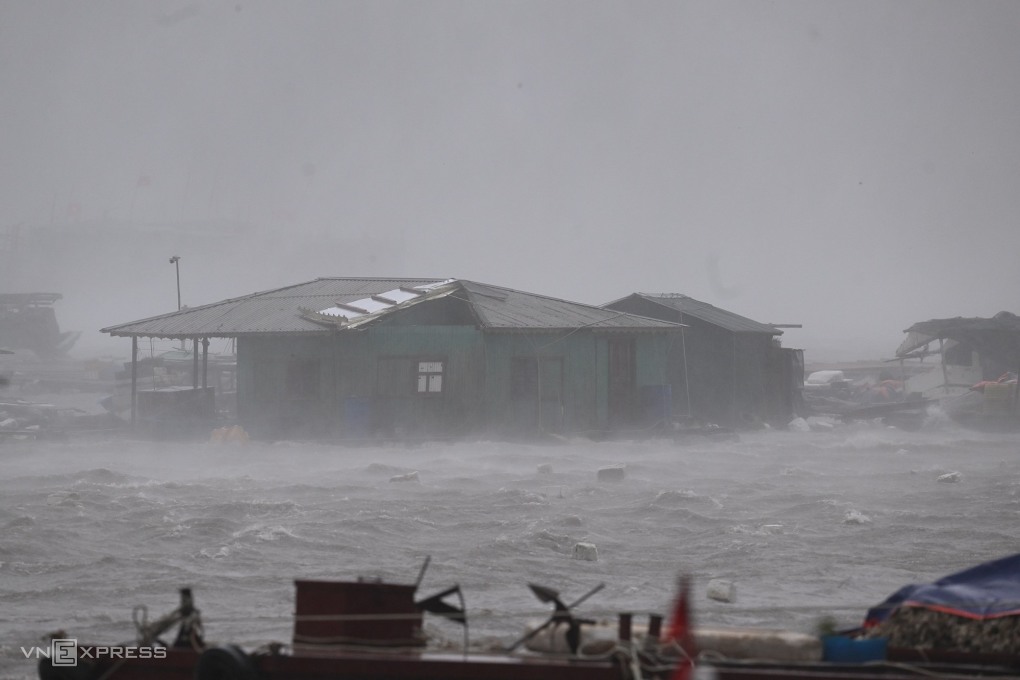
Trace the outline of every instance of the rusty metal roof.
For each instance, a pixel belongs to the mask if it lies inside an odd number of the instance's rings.
[[[782,335],[783,331],[772,325],[755,321],[682,294],[662,293],[658,294],[642,293],[635,293],[622,299],[627,299],[636,296],[680,313],[686,315],[735,333],[763,333],[771,335]],[[609,307],[623,300],[617,300],[604,306]],[[677,316],[677,320],[682,320],[682,316]]]
[[[618,312],[598,307],[476,282],[452,279],[378,279],[321,278],[302,284],[263,292],[101,329],[113,336],[174,338],[195,337],[229,337],[275,333],[322,333],[337,329],[363,327],[400,310],[440,297],[451,296],[469,303],[481,328],[488,330],[551,330],[588,328],[606,330],[662,329],[676,327],[673,323]]]

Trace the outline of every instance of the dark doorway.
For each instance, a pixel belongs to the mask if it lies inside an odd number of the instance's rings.
[[[635,424],[637,410],[636,397],[636,348],[634,339],[611,339],[608,343],[608,414],[609,424],[612,429],[631,427]]]
[[[518,433],[561,432],[563,424],[563,359],[559,357],[513,357],[511,365],[511,400],[513,427]]]

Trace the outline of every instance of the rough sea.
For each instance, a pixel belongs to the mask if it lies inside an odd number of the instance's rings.
[[[0,441],[0,678],[35,678],[35,663],[23,653],[59,628],[84,645],[132,641],[132,608],[145,604],[152,619],[175,609],[180,587],[191,586],[209,641],[253,646],[291,639],[295,579],[380,579],[413,584],[427,555],[432,557],[418,593],[425,596],[459,583],[467,603],[471,646],[507,645],[522,634],[526,622],[550,614],[526,587],[529,581],[555,588],[568,603],[603,582],[606,587],[579,607],[578,614],[597,618],[628,610],[640,624],[648,611],[669,614],[679,573],[691,574],[695,622],[707,626],[757,626],[810,632],[827,615],[848,627],[859,624],[866,610],[906,583],[926,581],[1020,549],[1020,435],[978,433],[936,418],[914,433],[867,422],[808,432],[770,430],[741,433],[738,440],[703,438],[594,442],[579,439],[550,445],[487,442],[351,447],[293,442],[232,444],[162,443],[94,436],[66,441]],[[437,640],[461,641],[463,631],[452,622],[427,618],[427,632]],[[705,588],[715,578],[733,583],[734,602],[711,600]],[[622,481],[600,482],[596,472],[611,465],[625,468]],[[579,541],[597,545],[597,561],[573,559]]]

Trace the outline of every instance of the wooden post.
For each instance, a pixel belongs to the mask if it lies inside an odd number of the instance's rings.
[[[1013,414],[1015,418],[1020,414],[1020,366],[1018,366],[1017,373],[1017,382],[1013,391]]]
[[[198,346],[199,342],[197,336],[193,341],[193,389],[197,389],[199,382],[198,376],[199,372]]]
[[[622,642],[630,642],[632,637],[632,613],[619,613],[618,618],[618,640]]]
[[[132,350],[131,373],[131,392],[130,415],[130,423],[133,430],[136,423],[137,385],[137,363],[138,341],[137,336],[132,336]]]
[[[730,426],[735,425],[739,423],[739,417],[737,403],[737,335],[734,330],[731,334],[732,341],[731,362],[731,382],[730,419]]]
[[[948,394],[949,390],[947,369],[944,351],[944,340],[939,337],[939,353],[943,379],[943,393]]]
[[[203,338],[202,343],[203,347],[202,364],[202,387],[205,388],[208,386],[208,380],[207,376],[208,368],[208,356],[209,342],[208,338]]]

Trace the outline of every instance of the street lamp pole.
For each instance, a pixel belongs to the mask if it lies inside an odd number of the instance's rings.
[[[179,264],[180,256],[175,255],[170,257],[169,262],[175,265],[176,274],[177,292],[178,311],[182,310],[181,309],[180,276],[179,275]],[[185,341],[183,337],[181,340],[181,350],[185,351]]]
[[[179,263],[180,257],[175,255],[168,259],[170,263],[175,265],[176,272],[177,294],[178,311],[180,311],[181,307],[180,278],[179,273]]]

